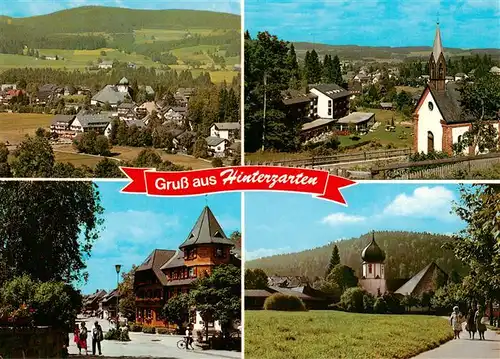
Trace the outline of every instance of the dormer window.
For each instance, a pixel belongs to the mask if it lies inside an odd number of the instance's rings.
[[[226,254],[224,249],[223,247],[219,247],[215,249],[215,257],[218,258],[225,258],[225,254]]]

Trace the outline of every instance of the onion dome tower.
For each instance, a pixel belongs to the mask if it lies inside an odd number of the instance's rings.
[[[365,290],[375,295],[381,295],[385,293],[386,289],[385,272],[384,263],[386,256],[384,252],[375,241],[375,232],[372,232],[372,238],[370,242],[363,250],[361,255],[362,261],[362,278],[359,282]]]

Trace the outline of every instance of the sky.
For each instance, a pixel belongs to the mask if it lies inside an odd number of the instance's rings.
[[[60,10],[89,5],[95,5],[141,9],[151,9],[155,10],[164,9],[181,9],[204,10],[240,14],[241,6],[239,0],[184,0],[180,1],[168,0],[151,0],[147,1],[141,0],[12,0],[0,0],[0,15],[5,15],[13,17],[24,17],[48,14]]]
[[[364,182],[341,190],[347,202],[348,207],[315,198],[309,195],[303,194],[248,192],[244,196],[245,208],[245,261],[271,255],[295,252],[322,246],[338,240],[358,237],[373,230],[378,231],[387,230],[425,232],[445,234],[453,234],[466,226],[456,215],[451,213],[453,202],[459,199],[459,186],[454,184],[436,184],[368,183]]]
[[[241,198],[240,193],[229,193],[195,197],[169,198],[149,197],[145,195],[129,194],[123,194],[119,192],[127,182],[97,182],[101,196],[101,204],[105,210],[103,215],[104,227],[92,250],[90,259],[86,261],[89,278],[87,284],[76,286],[85,294],[92,293],[99,289],[103,289],[107,291],[116,287],[116,277],[115,264],[122,264],[122,271],[129,271],[133,264],[140,265],[154,249],[167,249],[176,250],[187,237],[206,204],[210,207],[228,237],[235,230],[241,231]]]
[[[420,1],[398,0],[245,0],[245,27],[254,36],[260,31],[267,31],[287,41],[319,43],[338,45],[387,46],[395,47],[416,46],[432,46],[438,15],[440,24],[443,46],[451,48],[500,48],[500,0],[426,0]]]

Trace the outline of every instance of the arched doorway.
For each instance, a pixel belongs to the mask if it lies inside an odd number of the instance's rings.
[[[429,153],[434,151],[434,136],[432,132],[430,131],[428,131],[427,152]]]

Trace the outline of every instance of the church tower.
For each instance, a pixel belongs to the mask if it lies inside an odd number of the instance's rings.
[[[439,21],[437,24],[433,48],[429,61],[430,80],[429,84],[434,90],[439,91],[445,91],[446,69],[446,61],[442,45],[439,25]]]
[[[359,282],[362,287],[368,292],[376,296],[383,295],[386,291],[385,269],[384,264],[385,258],[385,254],[375,241],[375,232],[372,232],[372,238],[370,242],[363,250],[361,255],[362,261],[362,277]]]

